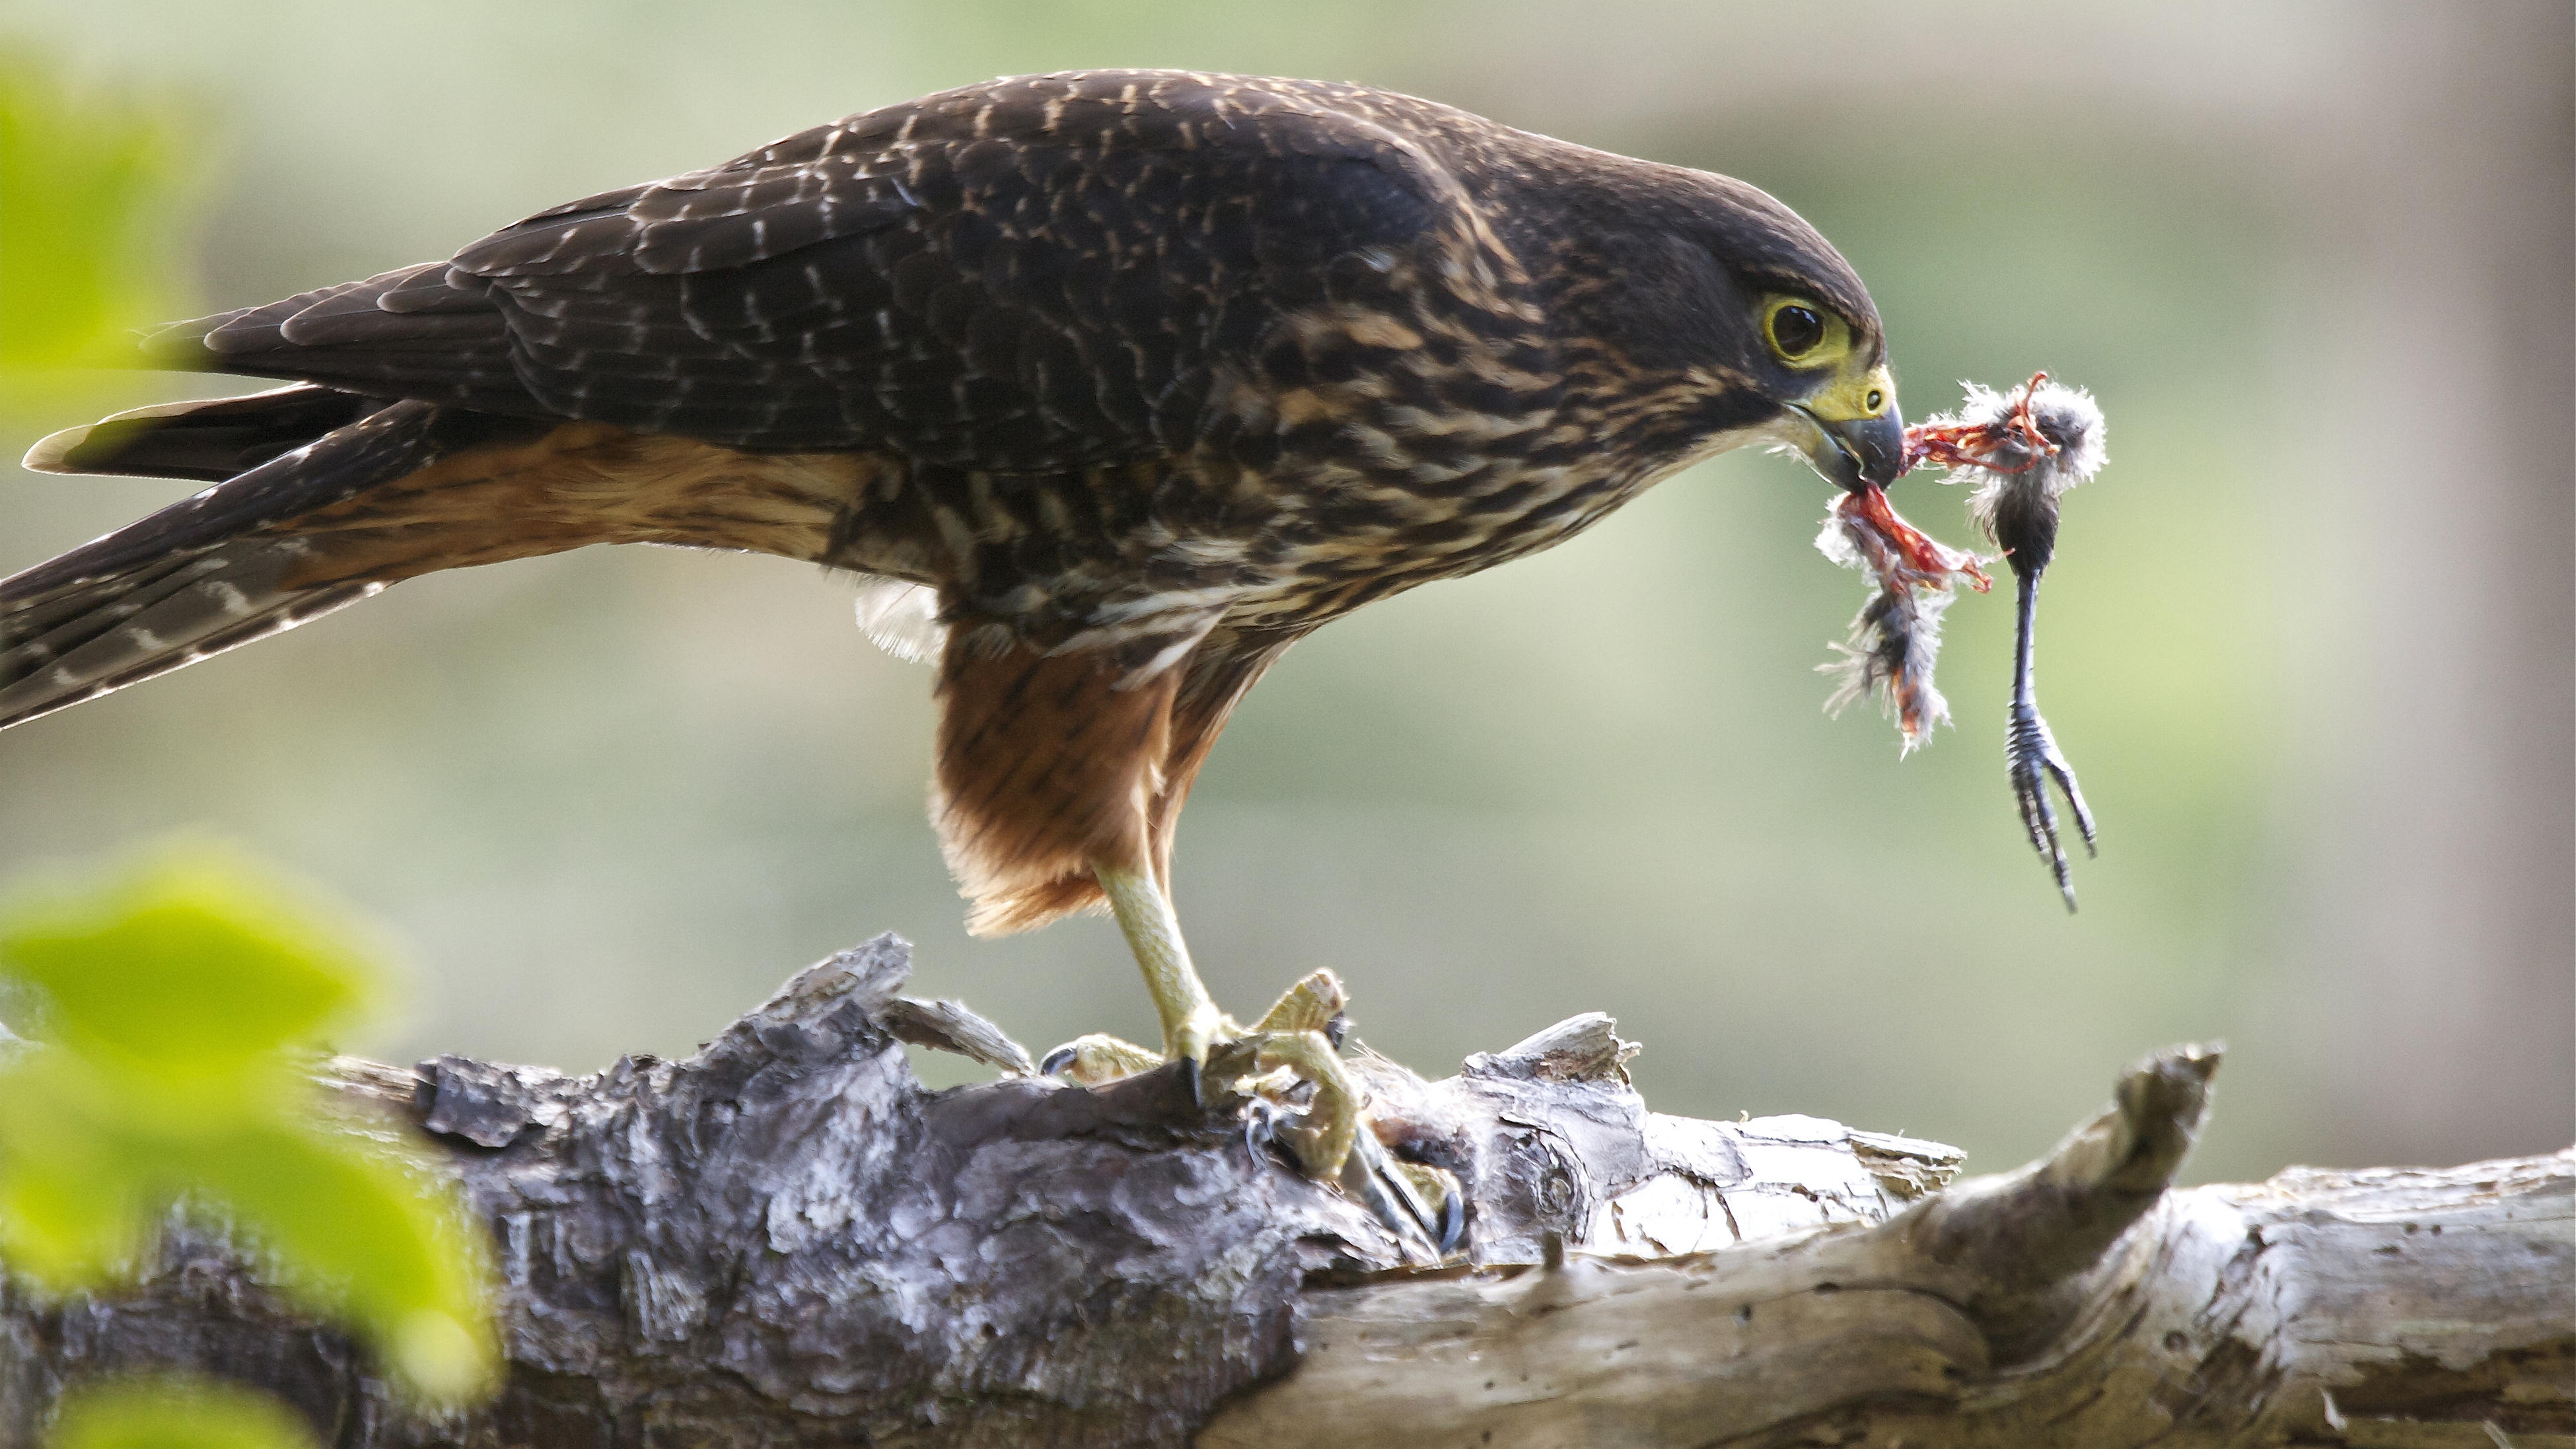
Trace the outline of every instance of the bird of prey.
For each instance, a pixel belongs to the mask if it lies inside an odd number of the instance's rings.
[[[1219,1012],[1193,970],[1170,899],[1172,834],[1184,798],[1230,712],[1267,667],[1308,631],[1376,599],[1551,546],[1682,467],[1746,443],[1797,451],[1846,489],[1891,482],[1905,453],[1879,315],[1854,269],[1792,210],[1745,182],[1558,142],[1435,103],[1350,84],[1130,70],[1001,79],[851,116],[710,168],[558,205],[432,262],[162,329],[147,344],[161,366],[292,380],[273,392],[129,412],[39,443],[31,469],[201,479],[212,487],[0,584],[0,726],[27,720],[286,629],[425,572],[617,542],[775,553],[858,576],[861,621],[882,644],[937,666],[935,825],[979,933],[1014,932],[1105,903],[1134,951],[1162,1020],[1160,1054],[1088,1037],[1072,1055],[1093,1078],[1157,1060],[1317,1083],[1294,1154],[1312,1176],[1347,1182],[1360,1108],[1325,1035],[1338,993],[1313,980],[1249,1030]]]

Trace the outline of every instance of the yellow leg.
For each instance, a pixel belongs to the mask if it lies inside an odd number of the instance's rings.
[[[1140,968],[1161,1020],[1166,1057],[1188,1059],[1203,1067],[1214,1043],[1236,1034],[1214,1004],[1191,963],[1173,908],[1160,886],[1148,872],[1094,862],[1094,871]]]

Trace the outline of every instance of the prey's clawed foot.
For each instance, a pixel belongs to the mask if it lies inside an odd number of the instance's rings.
[[[1368,1096],[1337,1052],[1347,1029],[1342,987],[1330,971],[1318,971],[1290,989],[1250,1029],[1216,1015],[1206,1035],[1175,1032],[1170,1057],[1097,1033],[1049,1051],[1040,1070],[1086,1085],[1097,1085],[1150,1069],[1176,1058],[1193,1062],[1194,1099],[1211,1112],[1240,1115],[1247,1149],[1259,1158],[1276,1145],[1306,1178],[1331,1185],[1365,1207],[1402,1241],[1436,1259],[1454,1251],[1463,1235],[1464,1196],[1455,1179],[1442,1169],[1391,1157],[1369,1128]]]
[[[1343,1191],[1369,1206],[1374,1214],[1404,1237],[1429,1248],[1436,1259],[1445,1259],[1461,1247],[1464,1236],[1464,1192],[1456,1178],[1441,1167],[1399,1159],[1386,1151],[1370,1133],[1362,1132],[1339,1181]]]
[[[2015,708],[2007,732],[2008,775],[2030,843],[2050,869],[2070,912],[2076,907],[2066,855],[2061,844],[2056,815],[2046,789],[2052,779],[2066,799],[2089,855],[2095,853],[2095,825],[2072,768],[2055,742],[2044,719],[2033,709]]]

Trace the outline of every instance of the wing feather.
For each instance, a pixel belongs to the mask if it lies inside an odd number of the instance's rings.
[[[1368,273],[1335,260],[1421,245],[1461,200],[1423,150],[1370,117],[1361,91],[1329,86],[1144,72],[1027,77],[933,96],[794,135],[721,166],[580,199],[498,231],[453,257],[171,329],[163,349],[184,363],[512,414],[582,418],[764,451],[882,447],[935,465],[1049,471],[1184,450],[1207,424],[1220,369],[1242,358],[1282,309],[1330,298]]]

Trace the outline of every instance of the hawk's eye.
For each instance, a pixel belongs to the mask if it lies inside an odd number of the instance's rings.
[[[1816,351],[1824,341],[1826,333],[1824,321],[1815,310],[1802,305],[1790,304],[1775,308],[1769,318],[1770,342],[1784,361],[1795,362]]]

